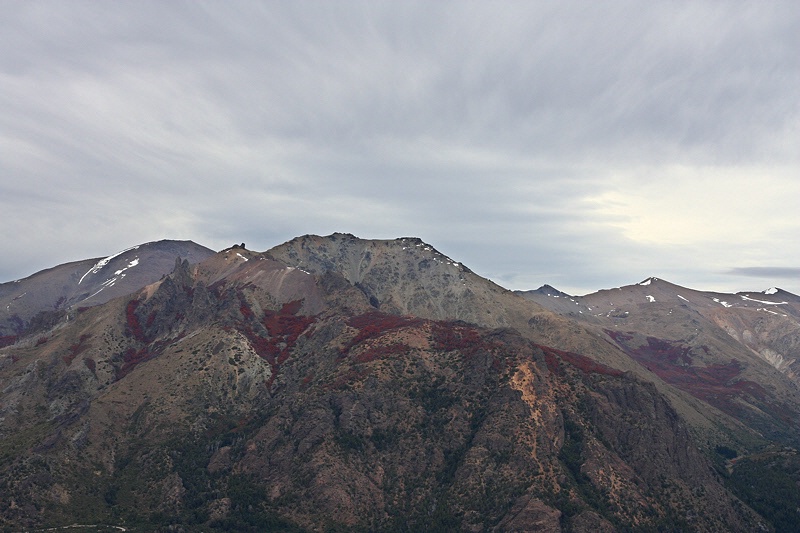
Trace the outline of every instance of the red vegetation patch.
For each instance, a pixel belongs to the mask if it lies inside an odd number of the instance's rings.
[[[296,315],[302,305],[302,300],[287,303],[277,312],[268,310],[264,312],[264,316],[261,324],[266,329],[268,336],[261,335],[255,331],[253,322],[255,315],[242,298],[240,310],[246,321],[238,325],[238,330],[247,338],[255,352],[270,364],[272,375],[267,384],[269,388],[279,372],[279,366],[288,359],[291,351],[298,339],[308,327],[316,321],[315,317],[310,316]]]
[[[126,332],[129,336],[133,336],[137,340],[141,342],[147,342],[147,337],[136,313],[136,310],[141,302],[136,299],[129,301],[126,307]]]
[[[359,330],[357,334],[340,350],[341,356],[347,356],[357,346],[368,340],[372,341],[361,351],[352,358],[355,363],[364,363],[406,353],[411,349],[407,344],[380,338],[388,333],[396,330],[426,324],[425,320],[414,317],[387,314],[376,311],[353,317],[348,320],[348,325]]]
[[[255,314],[247,303],[244,297],[244,294],[240,293],[239,294],[240,305],[239,310],[244,319],[248,321],[255,318]]]
[[[121,379],[129,373],[140,363],[150,359],[156,354],[151,353],[146,347],[138,349],[131,347],[126,350],[123,354],[123,364],[116,374],[117,379]]]
[[[254,316],[255,316],[253,312],[247,304],[243,302],[240,306],[240,312],[246,321],[254,318]]]
[[[12,345],[16,343],[18,339],[18,336],[14,335],[9,335],[7,336],[0,336],[0,348],[1,348]]]
[[[647,345],[639,347],[631,347],[630,342],[634,337],[633,335],[611,330],[604,330],[610,337],[620,345],[624,347],[628,353],[636,358],[632,352],[635,352],[643,358],[650,360],[657,361],[674,365],[690,365],[694,362],[690,356],[691,348],[680,343],[652,337],[646,337]]]
[[[284,304],[278,314],[285,315],[296,315],[300,310],[302,306],[303,300],[293,300],[295,301],[288,302]]]
[[[423,325],[425,321],[419,318],[399,315],[393,315],[376,311],[353,317],[348,320],[348,325],[359,330],[358,334],[351,340],[343,351],[346,353],[349,349],[365,340],[382,335],[389,331],[407,327]]]
[[[40,346],[44,344],[48,341],[48,338],[45,336],[38,338],[35,346]]]
[[[315,322],[316,318],[308,316],[297,316],[296,313],[300,306],[298,301],[296,305],[285,304],[280,311],[276,312],[266,310],[264,314],[263,324],[271,336],[276,337],[282,337],[288,342],[293,343],[308,326]]]
[[[96,373],[96,362],[91,358],[84,358],[83,361],[84,365],[94,374]]]
[[[485,342],[480,332],[476,328],[450,322],[437,322],[432,324],[432,342],[435,349],[447,352],[452,351],[458,351],[467,354],[475,351],[480,348],[490,348],[494,346]]]
[[[431,338],[432,348],[446,352],[457,351],[468,360],[480,354],[490,356],[492,370],[499,371],[507,364],[505,357],[497,357],[503,347],[502,343],[487,337],[486,333],[477,328],[461,322],[433,322],[431,329]]]
[[[549,371],[557,375],[562,375],[563,373],[561,367],[561,360],[557,355],[555,350],[544,346],[540,346],[540,348],[543,352],[545,357],[545,363]]]
[[[647,336],[647,345],[633,346],[628,342],[634,339],[632,335],[614,331],[606,330],[607,334],[612,338],[634,359],[668,383],[677,387],[731,415],[738,416],[742,414],[742,407],[734,399],[748,396],[759,401],[765,401],[768,395],[764,388],[752,381],[738,379],[743,369],[742,363],[732,358],[728,364],[715,364],[704,367],[690,366],[693,360],[690,356],[691,348],[678,341],[670,341]],[[708,353],[708,347],[702,346],[701,348]]]
[[[545,346],[538,345],[540,349],[544,352],[546,365],[550,371],[556,374],[564,374],[560,363],[565,362],[576,368],[585,374],[596,374],[607,375],[617,377],[622,376],[625,372],[605,365],[585,356],[576,353],[568,352]]]
[[[87,340],[92,336],[89,334],[84,334],[80,336],[78,343],[72,344],[69,348],[69,353],[61,358],[68,367],[76,357],[81,353],[86,350],[87,346],[85,342]]]

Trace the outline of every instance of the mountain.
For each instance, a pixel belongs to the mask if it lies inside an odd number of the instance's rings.
[[[344,234],[299,237],[262,253],[235,246],[196,260],[173,252],[168,272],[90,307],[76,295],[71,310],[48,321],[28,322],[0,353],[0,525],[11,531],[75,524],[106,524],[139,531],[612,531],[771,531],[791,522],[793,509],[783,504],[798,488],[781,484],[794,476],[797,397],[791,395],[792,377],[752,349],[714,374],[727,346],[745,346],[699,311],[687,308],[681,322],[665,327],[653,346],[643,328],[664,318],[635,307],[637,287],[624,288],[632,307],[609,312],[599,300],[581,300],[550,288],[520,295],[498,286],[418,239],[365,240]],[[134,261],[131,255],[56,267],[72,272],[69,280],[103,282]],[[686,384],[713,378],[718,389],[704,396]],[[754,411],[738,419],[725,405]],[[33,316],[53,305],[29,307]],[[759,480],[772,481],[771,490],[760,489]],[[647,295],[667,300],[651,286]],[[775,475],[763,476],[767,462]],[[694,323],[696,337],[685,335]],[[786,411],[780,420],[777,401]]]
[[[606,335],[609,340],[661,380],[686,392],[755,429],[761,434],[793,446],[800,444],[800,356],[800,297],[776,288],[757,293],[747,292],[728,294],[693,290],[653,277],[636,284],[577,297],[545,291],[531,291],[521,295],[562,315],[573,318]]]
[[[174,241],[165,240],[132,247],[107,257],[83,260],[62,265],[39,272],[23,279],[0,284],[0,337],[6,337],[8,342],[31,326],[31,322],[54,320],[77,307],[87,307],[104,303],[114,298],[128,294],[158,280],[173,270],[176,256],[196,263],[211,255],[214,251],[189,241]]]

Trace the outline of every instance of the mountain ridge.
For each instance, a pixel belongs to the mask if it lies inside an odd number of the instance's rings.
[[[743,345],[709,316],[686,306],[681,320],[665,330],[650,331],[664,302],[650,302],[634,287],[620,317],[567,315],[495,285],[418,239],[364,240],[343,233],[326,237],[302,236],[260,253],[235,245],[196,262],[174,257],[168,274],[125,294],[43,325],[0,351],[0,489],[10,497],[0,504],[0,524],[19,529],[93,521],[157,530],[181,527],[202,530],[318,530],[330,527],[385,531],[421,528],[472,531],[604,531],[666,528],[689,531],[766,531],[784,524],[738,492],[755,478],[745,476],[752,452],[793,445],[800,399],[792,395],[789,376]],[[726,307],[707,299],[729,324],[733,312],[760,313],[757,307]],[[544,291],[536,297],[577,307],[589,304]],[[134,260],[120,255],[122,267]]]
[[[31,320],[42,312],[58,315],[82,306],[89,307],[132,292],[158,279],[172,271],[176,256],[197,262],[209,256],[213,251],[189,241],[162,240],[137,245],[103,258],[95,258],[72,262],[45,269],[18,280],[0,284],[0,336],[18,335],[30,326]]]

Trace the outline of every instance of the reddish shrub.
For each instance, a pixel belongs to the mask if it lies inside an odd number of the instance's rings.
[[[473,352],[480,348],[490,348],[490,344],[484,342],[480,333],[477,329],[463,325],[444,322],[435,322],[432,327],[432,338],[435,349],[443,351],[459,351],[463,353]]]
[[[145,333],[136,314],[136,310],[141,302],[136,299],[129,301],[126,307],[126,332],[129,336],[133,336],[137,340],[141,342],[147,342],[147,338]]]
[[[83,361],[84,365],[94,374],[96,373],[96,364],[94,360],[90,358],[84,358]]]
[[[145,348],[142,348],[138,350],[132,347],[126,350],[123,354],[123,364],[116,374],[117,379],[121,379],[129,373],[140,363],[149,359],[154,355]]]
[[[691,366],[693,361],[690,355],[692,347],[685,345],[680,341],[671,341],[650,337],[646,338],[648,344],[641,346],[632,346],[628,343],[634,336],[606,330],[607,334],[616,340],[628,355],[657,375],[666,382],[679,388],[721,410],[735,417],[743,415],[747,412],[737,398],[749,397],[758,402],[765,402],[768,397],[767,391],[757,383],[747,380],[737,380],[744,368],[740,362],[733,359],[728,364],[715,364],[703,367]],[[760,405],[761,410],[774,413],[779,417],[783,416],[781,409],[777,408],[773,401]],[[708,346],[699,346],[705,353],[709,353]]]
[[[426,321],[420,318],[397,315],[392,315],[376,311],[353,317],[348,320],[348,325],[359,330],[355,337],[351,339],[348,343],[342,350],[342,354],[346,354],[355,346],[368,339],[378,337],[392,330],[424,324]]]
[[[9,335],[7,336],[0,336],[0,348],[1,348],[12,345],[16,343],[18,339],[18,336],[14,335]]]
[[[618,377],[624,374],[622,371],[609,367],[590,358],[576,353],[568,352],[545,346],[538,346],[544,352],[546,365],[551,372],[558,374],[564,374],[560,363],[565,362],[576,368],[585,374],[593,373]]]
[[[77,343],[73,344],[69,347],[69,353],[61,358],[68,367],[75,358],[87,348],[85,341],[89,339],[92,336],[89,334],[82,334]]]
[[[241,313],[245,320],[250,320],[254,318],[254,314],[250,307],[244,302],[242,302],[239,309]]]
[[[563,374],[560,363],[560,360],[556,354],[554,350],[544,346],[540,346],[543,352],[545,357],[545,363],[549,371],[555,374],[559,375]]]
[[[255,331],[251,322],[255,315],[243,301],[240,310],[245,320],[239,324],[237,329],[247,338],[255,352],[270,364],[272,375],[267,384],[269,388],[278,374],[280,365],[287,360],[298,339],[308,327],[316,321],[315,317],[310,316],[296,315],[302,305],[302,301],[285,303],[279,311],[265,311],[262,323],[268,334],[268,338],[263,336]]]
[[[302,307],[303,300],[293,300],[295,301],[288,302],[284,304],[278,314],[285,315],[296,315]]]

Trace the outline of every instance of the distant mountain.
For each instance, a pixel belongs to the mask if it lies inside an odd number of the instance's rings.
[[[62,265],[42,271],[20,280],[0,284],[0,336],[12,336],[22,334],[39,313],[47,313],[40,318],[51,320],[71,309],[104,303],[116,297],[130,293],[156,281],[173,270],[176,258],[186,259],[193,263],[201,261],[215,252],[190,241],[177,241],[163,240],[132,247],[107,257],[83,260]]]
[[[578,298],[547,287],[519,295],[498,286],[418,239],[364,240],[345,234],[300,237],[261,253],[237,246],[194,260],[173,254],[168,274],[89,307],[83,293],[72,296],[71,310],[48,321],[28,322],[0,353],[0,522],[5,530],[27,530],[80,523],[112,525],[140,531],[667,531],[790,531],[800,471],[796,453],[800,406],[790,362],[782,367],[746,341],[745,331],[779,331],[761,320],[786,319],[785,346],[791,346],[789,293],[744,293],[729,307],[734,298],[686,290],[659,280]],[[105,297],[146,260],[129,253],[65,267],[70,284],[94,283]],[[754,321],[741,320],[733,312],[754,313]],[[782,347],[785,362],[794,356]]]
[[[604,335],[631,357],[663,380],[718,408],[737,419],[755,417],[753,423],[761,432],[799,444],[800,398],[800,297],[776,288],[757,293],[749,292],[727,294],[694,290],[651,277],[639,283],[577,297],[560,297],[538,291],[520,293],[526,298],[565,316],[576,319]]]

